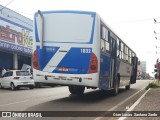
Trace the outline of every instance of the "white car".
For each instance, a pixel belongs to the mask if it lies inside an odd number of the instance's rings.
[[[28,88],[33,89],[35,85],[33,78],[29,71],[21,70],[10,70],[8,71],[4,74],[2,78],[0,78],[0,88],[11,88],[11,90],[15,90],[21,87],[30,87]]]

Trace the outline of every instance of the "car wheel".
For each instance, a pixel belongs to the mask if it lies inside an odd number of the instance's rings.
[[[34,89],[34,87],[32,86],[30,86],[29,89]]]
[[[16,88],[14,84],[15,83],[12,83],[10,84],[11,90],[15,91],[13,90],[16,90]]]
[[[0,89],[2,89],[3,88],[0,82]]]
[[[40,83],[35,83],[35,87],[40,88],[41,87]]]

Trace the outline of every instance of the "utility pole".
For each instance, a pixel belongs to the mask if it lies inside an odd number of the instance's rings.
[[[155,65],[155,70],[154,70],[156,74],[155,73],[155,77],[157,80],[158,85],[159,85],[160,77],[160,64],[159,59],[158,57]],[[160,23],[159,21],[158,23],[155,17],[154,22],[155,24]],[[154,33],[155,35],[160,34],[159,32],[158,34],[155,30]],[[157,36],[155,36],[156,40],[160,40],[160,39],[157,38]],[[155,46],[156,48],[160,48],[160,47]],[[156,50],[156,54],[160,54],[157,52]]]

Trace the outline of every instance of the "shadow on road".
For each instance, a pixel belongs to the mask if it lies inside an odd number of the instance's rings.
[[[83,110],[87,110],[86,108],[92,109],[90,107],[94,106],[94,104],[101,104],[103,107],[106,104],[110,104],[106,102],[109,101],[115,101],[118,97],[118,99],[122,97],[124,92],[124,94],[130,94],[128,93],[129,91],[131,95],[133,93],[137,90],[136,89],[132,89],[128,91],[127,91],[124,89],[120,88],[119,91],[119,95],[117,96],[113,96],[110,91],[106,91],[98,90],[84,93],[84,94],[79,96],[75,95],[71,95],[71,94],[67,97],[62,98],[48,101],[31,107],[26,110],[29,111],[61,111],[68,111]],[[105,104],[102,104],[103,103]]]

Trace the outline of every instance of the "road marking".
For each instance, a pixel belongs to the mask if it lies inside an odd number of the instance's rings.
[[[118,104],[112,108],[111,108],[106,112],[105,113],[100,116],[102,117],[98,117],[93,120],[101,120],[105,115],[108,111],[112,111],[114,110],[123,104],[136,95],[140,92],[145,89],[145,87],[143,88],[139,91],[138,91],[123,101]]]
[[[29,101],[27,100],[23,101],[21,101],[12,103],[4,104],[0,105],[0,107],[11,105],[21,103]]]
[[[143,97],[147,94],[150,89],[150,88],[136,101],[125,113],[125,114],[129,114],[130,112],[128,111],[131,111],[139,104]],[[128,117],[121,117],[117,120],[123,120],[127,118]]]

